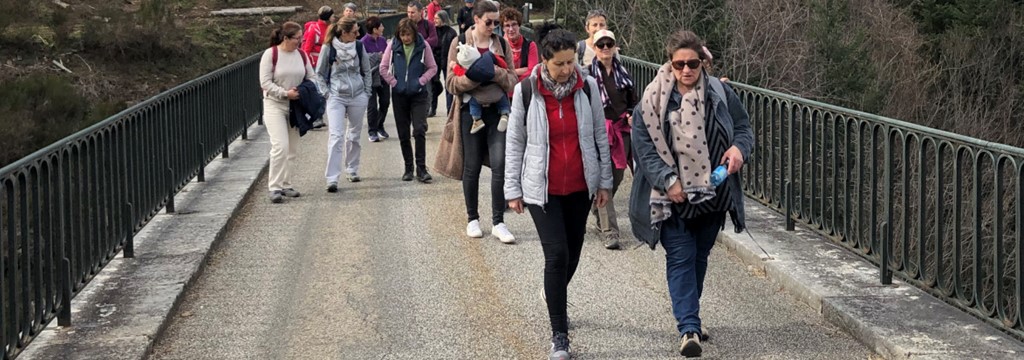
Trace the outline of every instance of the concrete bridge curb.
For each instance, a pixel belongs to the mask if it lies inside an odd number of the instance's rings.
[[[248,128],[249,140],[237,140],[230,145],[230,159],[214,159],[206,168],[206,183],[189,183],[176,197],[177,214],[158,214],[135,237],[135,258],[126,259],[120,255],[111,261],[81,293],[72,300],[72,326],[63,328],[57,326],[55,320],[20,354],[18,359],[145,359],[169,322],[186,291],[202,272],[207,262],[207,256],[231,225],[231,220],[250,195],[263,196],[264,192],[253,187],[264,174],[268,164],[269,138],[263,126],[254,125]]]
[[[1024,344],[1015,338],[909,284],[895,280],[890,287],[879,283],[879,269],[873,264],[805,227],[798,226],[795,232],[786,232],[782,215],[750,199],[746,199],[749,233],[738,234],[727,228],[719,237],[720,244],[736,255],[757,274],[763,274],[818,312],[828,321],[847,332],[886,359],[1019,359],[1024,356]]]

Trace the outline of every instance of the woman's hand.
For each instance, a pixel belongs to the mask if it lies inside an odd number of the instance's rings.
[[[682,188],[680,179],[678,179],[669,187],[667,195],[670,200],[675,203],[683,203],[686,199],[686,195]]]
[[[594,205],[599,208],[603,208],[607,203],[611,197],[609,189],[599,189],[597,193],[594,201]]]
[[[291,88],[286,94],[288,99],[291,100],[295,100],[299,99],[299,93],[297,89],[298,88]]]
[[[518,214],[522,214],[524,209],[523,208],[523,200],[522,198],[518,198],[516,199],[508,200],[508,204],[509,208],[516,212]]]
[[[729,175],[731,175],[741,170],[744,163],[744,160],[741,151],[735,146],[731,146],[723,155],[720,161],[720,164],[725,164],[728,160],[728,166],[727,171]]]

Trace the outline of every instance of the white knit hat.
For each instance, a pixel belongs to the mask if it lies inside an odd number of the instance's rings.
[[[480,58],[481,54],[480,54],[479,50],[472,45],[466,44],[459,44],[457,47],[458,52],[457,55],[457,61],[462,67],[467,69],[472,66],[473,63]]]

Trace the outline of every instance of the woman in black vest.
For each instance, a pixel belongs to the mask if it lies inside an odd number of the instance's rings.
[[[400,21],[396,30],[396,37],[390,41],[383,55],[380,68],[381,77],[392,87],[392,100],[396,124],[405,166],[402,181],[409,181],[413,180],[413,158],[415,158],[416,174],[417,180],[426,184],[433,179],[427,171],[425,163],[425,138],[427,113],[430,101],[426,87],[431,79],[437,72],[437,67],[430,47],[418,33],[414,23],[409,17]],[[410,140],[410,125],[412,129],[412,136],[415,140],[415,155]]]

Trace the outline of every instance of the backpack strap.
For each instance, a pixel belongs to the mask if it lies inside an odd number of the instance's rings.
[[[582,40],[578,43],[576,52],[578,60],[577,63],[582,64],[583,62],[583,58],[585,55],[586,40]]]
[[[710,76],[705,72],[705,77],[707,78],[712,90],[719,94],[720,97],[722,98],[728,112],[728,101],[724,87],[720,79]]]
[[[528,66],[528,58],[530,46],[532,42],[524,37],[522,47],[520,50],[521,58],[520,65],[519,67],[523,68]]]
[[[529,108],[529,106],[536,83],[536,78],[533,76],[528,76],[520,84],[524,84],[527,86],[521,86],[521,91],[520,96],[523,106],[525,114]],[[584,93],[588,101],[590,101],[591,95],[591,90],[589,84],[585,79],[584,81],[585,84],[583,88]],[[526,120],[526,116],[524,116],[524,125]]]
[[[272,76],[276,71],[276,66],[278,59],[279,52],[278,48],[275,44],[274,46],[271,46],[272,50]]]

